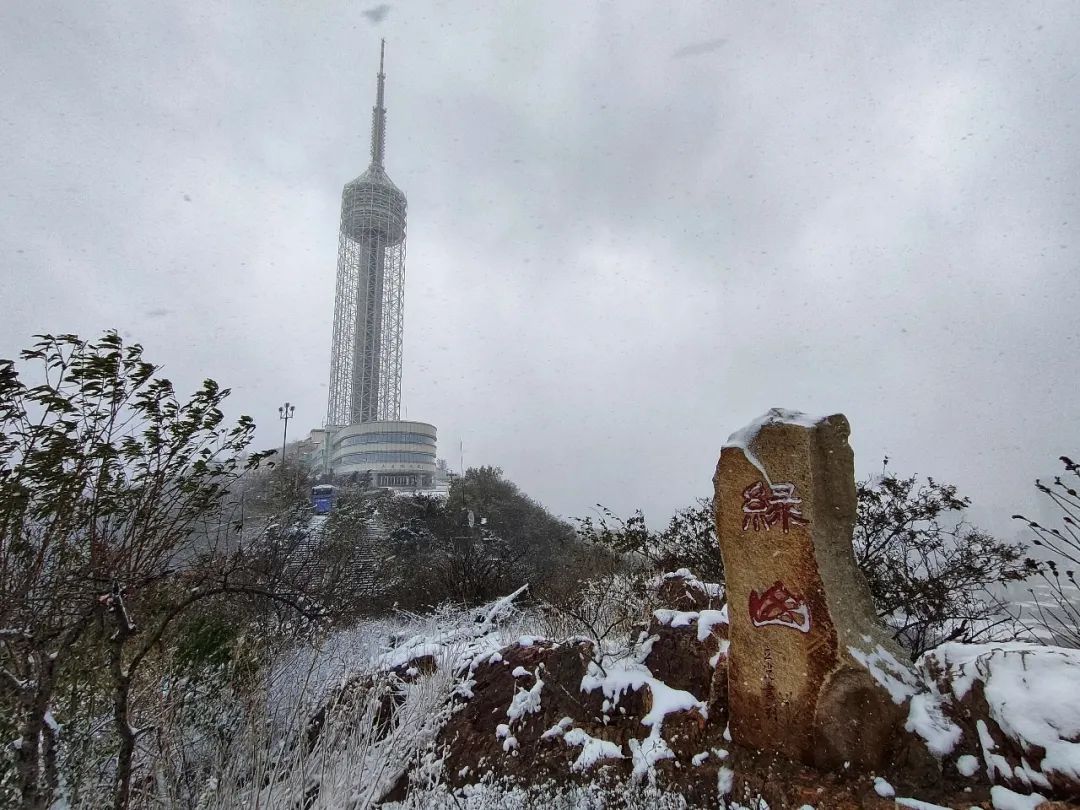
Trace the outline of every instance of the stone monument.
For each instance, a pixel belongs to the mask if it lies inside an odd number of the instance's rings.
[[[754,423],[732,435],[723,447],[714,479],[716,523],[726,573],[730,632],[728,691],[731,736],[736,743],[829,769],[852,765],[872,769],[886,762],[903,729],[903,714],[896,700],[865,664],[868,658],[905,670],[905,657],[877,621],[868,588],[853,558],[852,535],[856,513],[856,495],[849,423],[842,414],[819,418],[774,408]]]

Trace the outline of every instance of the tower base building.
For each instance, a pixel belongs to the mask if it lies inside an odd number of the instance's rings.
[[[335,476],[359,476],[375,487],[401,489],[431,489],[435,486],[437,433],[435,426],[421,422],[397,420],[359,423],[340,428],[333,433],[328,447],[329,467]]]
[[[311,447],[309,462],[312,472],[316,477],[338,484],[355,484],[365,488],[389,489],[404,493],[441,494],[448,488],[447,466],[437,455],[437,429],[429,423],[401,420],[385,420],[359,423],[345,426],[325,428],[311,431],[308,442]]]

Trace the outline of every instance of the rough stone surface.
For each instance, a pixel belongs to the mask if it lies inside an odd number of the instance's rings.
[[[981,720],[992,743],[993,762],[1013,775],[997,781],[1029,794],[1015,774],[1026,762],[1036,767],[1045,757],[1034,737],[1005,734],[1009,724],[1001,706],[1024,694],[1014,680],[1023,676],[1039,694],[1048,690],[1047,672],[1068,669],[1060,660],[1074,652],[1020,645],[948,645],[925,655],[911,673],[910,693],[940,700],[948,721],[958,724],[958,744],[940,762],[929,755],[924,740],[897,730],[908,708],[866,679],[866,671],[839,656],[816,705],[813,733],[821,750],[812,763],[772,750],[744,746],[727,738],[728,625],[715,603],[684,598],[693,576],[678,574],[657,580],[656,586],[678,579],[663,607],[650,606],[645,622],[629,636],[637,640],[631,666],[644,664],[652,675],[611,699],[600,686],[584,684],[596,677],[597,650],[589,641],[536,639],[515,643],[473,658],[449,720],[438,737],[438,748],[446,752],[445,780],[457,788],[491,778],[527,785],[559,785],[571,782],[618,789],[635,780],[648,780],[680,794],[688,808],[721,807],[719,791],[730,789],[728,807],[759,808],[758,795],[774,810],[798,810],[807,806],[825,810],[883,810],[901,806],[994,810],[977,728]],[[667,711],[659,729],[644,721],[660,700],[671,706],[671,689],[708,701],[705,711],[699,706]],[[1076,793],[1046,770],[1053,790],[1035,786],[1041,794],[1067,801],[1044,805],[1046,809],[1078,806],[1067,802]],[[544,681],[533,710],[511,720],[509,708],[535,686],[537,674]],[[393,672],[434,670],[434,663],[415,656]],[[899,796],[926,804],[898,804],[878,792],[880,777]],[[664,750],[639,774],[641,753],[657,743]],[[960,774],[957,757],[979,757],[976,773]],[[890,750],[887,763],[875,766],[864,751]],[[586,739],[606,749],[584,762]],[[409,781],[404,776],[389,798],[405,799]],[[347,683],[339,700],[369,683]],[[828,771],[815,767],[821,759],[840,764]],[[617,682],[616,661],[604,659]],[[715,586],[701,585],[700,593],[715,594]],[[1048,714],[1063,729],[1062,714]],[[387,683],[402,685],[392,672]]]
[[[571,717],[577,725],[595,732],[603,728],[602,695],[581,692],[580,685],[593,654],[592,645],[587,642],[566,645],[540,642],[528,647],[514,645],[504,649],[499,660],[481,664],[472,673],[472,696],[463,702],[439,735],[439,742],[447,746],[446,774],[453,785],[470,784],[489,771],[518,778],[525,782],[565,776],[579,752],[557,739],[544,739],[542,735],[564,717]],[[533,686],[536,671],[544,681],[539,711],[525,714],[518,723],[509,722],[507,711],[517,691]],[[506,738],[498,736],[499,724],[507,724],[518,747],[507,751]],[[613,728],[604,738],[618,742],[618,730]],[[531,674],[516,677],[514,673],[519,666]],[[637,696],[636,710],[640,712],[641,698]]]
[[[797,413],[774,410],[748,428],[733,435],[723,449],[714,479],[717,529],[725,566],[730,628],[728,687],[732,737],[736,743],[752,748],[775,751],[800,762],[826,768],[843,767],[845,762],[869,770],[886,764],[901,735],[901,715],[890,696],[849,651],[882,648],[902,661],[904,657],[877,622],[868,589],[854,561],[852,538],[856,509],[853,455],[847,440],[851,429],[843,414],[813,419]]]
[[[526,647],[511,645],[502,650],[498,660],[479,664],[470,674],[471,697],[463,698],[439,736],[439,746],[446,745],[445,773],[451,785],[463,785],[475,782],[489,772],[526,783],[630,777],[635,765],[633,747],[644,742],[652,730],[642,722],[654,707],[654,697],[648,683],[624,692],[613,707],[600,690],[582,691],[582,682],[595,651],[590,642],[557,643],[544,641]],[[655,762],[656,771],[672,784],[685,782],[692,757],[723,744],[723,715],[691,709],[667,712],[662,721],[662,744],[669,748],[673,757]],[[695,697],[708,698],[713,668],[706,650],[716,648],[717,639],[698,641],[696,626],[662,629],[682,639],[674,656],[659,656],[654,645],[645,663],[655,666],[666,687],[683,678]],[[585,768],[574,768],[583,748],[568,744],[562,735],[550,731],[564,721],[566,731],[578,730],[593,739],[617,746],[623,758],[602,758]],[[506,713],[517,692],[534,686],[534,671],[544,680],[537,711],[510,722]],[[693,770],[703,781],[688,792],[707,805],[715,802],[716,757]],[[499,725],[506,724],[515,744],[509,751]]]
[[[645,663],[652,671],[663,673],[663,679],[668,686],[689,692],[700,700],[710,701],[714,671],[721,664],[720,645],[726,645],[727,623],[713,625],[703,640],[701,636],[696,619],[682,626],[673,626],[661,622],[654,618],[647,631],[648,635],[655,637]],[[722,700],[726,704],[726,694]]]

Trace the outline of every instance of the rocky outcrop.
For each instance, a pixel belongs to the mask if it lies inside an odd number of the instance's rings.
[[[728,622],[726,606],[717,605],[717,599],[706,598],[689,604],[694,610],[663,608],[655,610],[646,632],[651,644],[645,663],[655,672],[659,672],[669,686],[689,692],[706,702],[711,722],[726,725],[727,719]],[[684,585],[690,577],[666,575],[660,594],[669,597],[667,604],[688,605],[680,596],[686,591],[665,587],[674,581]]]
[[[493,649],[496,624],[524,588],[483,610],[472,627],[403,640],[379,659],[395,686],[378,710],[393,717],[395,695],[442,666],[459,678],[449,719],[437,735],[447,783],[460,788],[491,776],[534,785],[563,780],[655,782],[677,787],[690,806],[751,806],[761,796],[775,810],[786,808],[1034,808],[1044,798],[1067,801],[1080,795],[1080,652],[1027,645],[944,645],[912,665],[878,621],[851,547],[856,504],[849,424],[840,414],[818,419],[776,409],[728,439],[714,477],[716,522],[727,580],[723,587],[702,582],[683,569],[653,582],[660,606],[646,616],[632,643],[618,648],[582,640],[521,639]]]
[[[544,780],[655,779],[659,773],[675,779],[688,767],[704,779],[695,790],[703,800],[715,799],[718,756],[709,752],[724,744],[726,688],[717,688],[716,672],[725,670],[726,624],[717,587],[701,583],[685,571],[656,582],[657,591],[669,606],[657,609],[636,643],[622,655],[603,655],[592,642],[526,639],[473,662],[453,713],[438,739],[447,754],[445,772],[452,785],[466,785],[490,773],[535,784]]]
[[[554,744],[544,733],[567,717],[575,718],[578,725],[593,729],[603,726],[601,701],[580,691],[580,685],[592,656],[592,645],[588,642],[562,644],[541,640],[525,644],[518,643],[476,664],[469,673],[465,687],[458,696],[459,705],[440,735],[439,742],[447,747],[446,774],[452,784],[468,784],[489,772],[524,777],[531,781],[569,772],[573,760],[566,746]]]
[[[670,601],[652,612],[632,648],[616,656],[601,654],[591,641],[524,638],[500,648],[473,641],[457,688],[450,718],[437,737],[437,747],[445,755],[443,779],[459,789],[490,777],[526,785],[655,783],[684,797],[688,807],[716,807],[723,796],[731,806],[755,807],[759,796],[774,810],[789,808],[983,808],[1037,806],[1041,795],[1060,803],[1042,807],[1066,807],[1076,792],[1067,770],[1078,749],[1070,698],[1080,684],[1080,653],[1021,645],[945,645],[910,667],[883,648],[851,652],[856,678],[839,669],[818,708],[822,747],[867,732],[850,728],[828,729],[828,724],[861,723],[869,703],[900,731],[892,738],[868,742],[890,750],[890,760],[881,766],[861,757],[859,749],[832,749],[826,757],[842,764],[825,769],[775,751],[757,749],[730,740],[726,681],[730,651],[726,608],[717,609],[712,585],[699,588],[688,571],[658,579],[655,589]],[[448,648],[442,641],[415,637],[385,656],[395,693],[433,672]],[[329,708],[336,711],[375,685],[356,680]],[[409,781],[403,777],[392,796],[403,800]],[[867,676],[877,687],[866,694]],[[393,701],[386,705],[392,723]]]
[[[678,611],[699,611],[712,609],[719,610],[725,606],[725,590],[722,585],[703,582],[687,569],[683,568],[673,572],[666,573],[656,579],[654,583],[657,599],[665,608]]]
[[[1001,785],[1015,791],[1080,800],[1080,650],[1012,643],[976,645],[949,643],[928,652],[917,662],[922,679],[932,687],[929,695],[914,698],[922,703],[931,700],[946,721],[939,732],[950,749],[943,757],[946,767],[970,779]]]

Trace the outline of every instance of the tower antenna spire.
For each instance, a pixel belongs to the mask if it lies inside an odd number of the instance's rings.
[[[382,167],[384,162],[385,146],[386,112],[384,105],[384,95],[385,75],[384,71],[385,39],[381,39],[379,71],[377,75],[377,90],[376,103],[373,109],[372,118],[371,158],[373,164]]]
[[[343,190],[339,241],[338,266],[327,424],[337,426],[399,419],[400,410],[404,273],[407,203],[404,193],[394,185],[385,170],[385,44],[381,44],[376,96],[372,114],[371,162],[361,176],[346,184]]]

